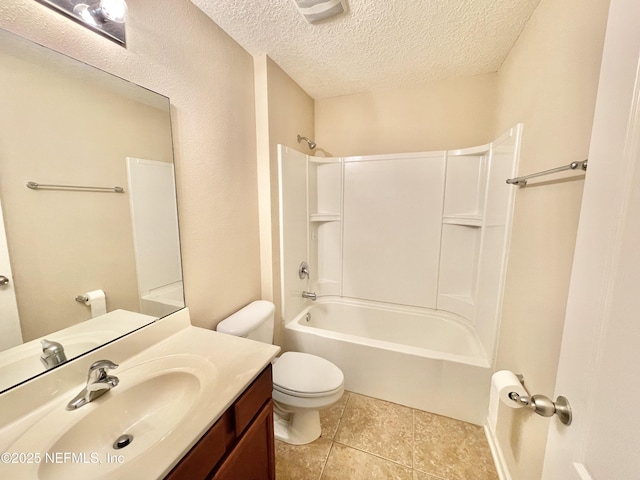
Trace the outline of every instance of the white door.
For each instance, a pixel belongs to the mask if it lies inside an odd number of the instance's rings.
[[[612,0],[610,8],[584,195],[577,240],[558,375],[555,394],[567,396],[573,408],[573,424],[565,426],[555,419],[551,422],[543,472],[543,480],[640,480],[640,295],[640,79],[639,72],[640,48],[640,1]]]
[[[0,351],[18,345],[22,343],[22,339],[12,274],[9,258],[9,255],[4,226],[2,210],[0,205]]]

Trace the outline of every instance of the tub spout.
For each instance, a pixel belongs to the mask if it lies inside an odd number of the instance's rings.
[[[315,301],[317,298],[316,294],[313,292],[302,291],[302,297],[308,299],[312,299],[310,300]]]

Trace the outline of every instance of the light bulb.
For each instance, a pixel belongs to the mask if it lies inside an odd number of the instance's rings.
[[[125,0],[101,0],[99,10],[102,15],[107,19],[114,22],[119,23],[124,23],[127,13],[128,9]]]
[[[73,8],[73,12],[81,18],[84,22],[94,26],[99,25],[89,6],[83,3],[79,3]]]

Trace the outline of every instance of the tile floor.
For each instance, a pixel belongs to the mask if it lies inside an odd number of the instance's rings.
[[[391,480],[499,480],[482,427],[346,391],[340,402],[331,408],[321,412],[322,436],[311,444],[296,447],[276,440],[276,480]]]

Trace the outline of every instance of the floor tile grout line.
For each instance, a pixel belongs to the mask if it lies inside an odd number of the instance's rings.
[[[341,412],[340,417],[338,421],[338,427],[344,415],[348,405],[352,398],[352,394],[350,393],[347,397],[347,398]]]
[[[413,477],[413,418],[415,409],[411,407],[406,406],[365,395],[349,392],[349,395],[342,410],[334,436],[331,448],[333,448],[333,444],[337,444],[347,448],[349,448],[394,464],[410,470]],[[346,412],[350,402],[357,396],[367,398],[379,402],[394,405],[408,409],[412,415],[412,437],[410,457],[410,465],[407,465],[398,461],[383,456],[339,441],[337,439],[342,420]]]
[[[412,431],[411,454],[411,467],[413,471],[415,468],[415,456],[416,434],[416,420],[415,409],[412,409]]]
[[[335,440],[332,443],[332,447],[334,443],[335,444],[358,451],[365,454],[369,455],[394,464],[413,470],[412,467],[391,459],[384,457],[380,455],[363,449]]]
[[[329,450],[320,470],[320,474],[317,480],[321,480],[329,460],[329,458],[336,442],[335,441],[340,425],[348,404],[351,398],[351,394],[349,394],[341,411],[338,420],[335,431],[334,430],[332,438],[329,438],[330,444]]]
[[[322,480],[322,478],[330,456],[334,446],[334,442],[332,441],[331,440],[329,450],[326,457],[320,470],[320,474],[318,478],[318,480]]]
[[[352,397],[352,395],[350,394],[348,395],[337,422],[336,428],[331,439],[332,443],[335,440],[338,434],[342,420],[348,405]]]

